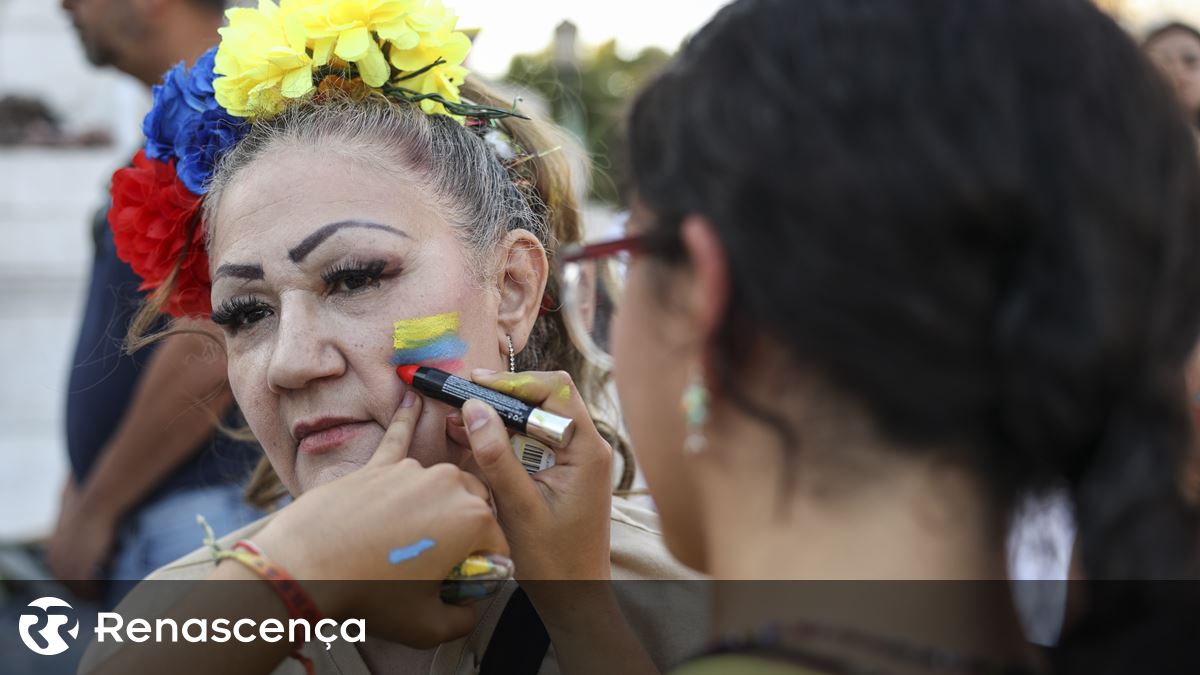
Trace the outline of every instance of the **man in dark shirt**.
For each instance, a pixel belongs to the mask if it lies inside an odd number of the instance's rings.
[[[72,474],[64,490],[58,524],[48,544],[48,562],[54,573],[86,594],[99,591],[97,582],[109,577],[105,604],[115,605],[128,589],[152,570],[198,547],[202,540],[195,514],[202,514],[220,535],[260,516],[243,502],[240,489],[259,453],[253,446],[235,442],[216,431],[217,419],[229,415],[232,399],[226,380],[226,363],[217,343],[202,335],[174,334],[154,346],[127,356],[123,350],[124,336],[144,295],[137,290],[140,280],[116,255],[111,230],[101,209],[93,226],[95,254],[87,301],[70,378],[67,406],[67,438]],[[217,41],[225,0],[171,0],[146,4],[133,0],[63,0],[90,61],[97,66],[111,65],[150,86],[181,59],[191,64]],[[221,338],[208,321],[191,321],[187,326]]]

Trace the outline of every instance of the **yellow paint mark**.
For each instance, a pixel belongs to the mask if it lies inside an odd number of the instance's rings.
[[[518,398],[526,398],[529,394],[530,386],[535,384],[536,380],[532,375],[526,374],[512,376],[508,376],[489,385],[490,387],[494,389]]]
[[[571,400],[572,393],[570,384],[564,384],[560,390],[558,391],[557,395],[560,400],[565,402]]]
[[[406,349],[424,345],[443,335],[457,332],[459,328],[459,315],[456,311],[442,314],[411,319],[399,320],[394,322],[394,349]]]
[[[456,571],[464,577],[473,577],[491,573],[495,570],[495,566],[485,557],[478,555],[472,555],[463,560],[457,567]]]

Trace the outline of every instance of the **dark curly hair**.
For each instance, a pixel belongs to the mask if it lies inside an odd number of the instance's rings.
[[[701,214],[712,222],[729,262],[731,299],[714,343],[718,388],[739,402],[737,383],[753,346],[766,341],[785,350],[790,360],[861,404],[896,447],[935,448],[986,480],[999,511],[1010,515],[1021,496],[1067,485],[1076,510],[1087,611],[1056,652],[1059,672],[1167,672],[1195,666],[1200,650],[1192,637],[1198,612],[1195,588],[1103,580],[1198,578],[1200,513],[1182,494],[1180,479],[1193,434],[1184,385],[1184,365],[1200,334],[1200,179],[1195,142],[1166,86],[1124,31],[1087,0],[742,0],[724,8],[641,93],[629,116],[630,190],[654,216],[650,235],[672,242],[685,215]],[[752,411],[795,439],[782,411]],[[670,266],[682,257],[677,244],[659,263]]]

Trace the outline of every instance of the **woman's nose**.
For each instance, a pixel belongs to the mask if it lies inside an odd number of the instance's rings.
[[[345,372],[346,360],[336,339],[336,321],[321,320],[318,302],[310,297],[281,298],[275,342],[268,369],[268,385],[273,392],[301,389],[316,381],[327,378],[336,378]]]

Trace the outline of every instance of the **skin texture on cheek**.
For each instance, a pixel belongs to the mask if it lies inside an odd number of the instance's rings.
[[[704,561],[701,527],[701,505],[688,463],[695,460],[683,454],[685,430],[680,398],[687,380],[686,365],[681,362],[678,347],[688,341],[687,329],[674,312],[661,306],[656,299],[662,296],[642,264],[636,263],[630,267],[622,303],[613,320],[614,378],[635,454],[651,488],[662,520],[665,542],[675,557],[696,569],[703,569]]]

